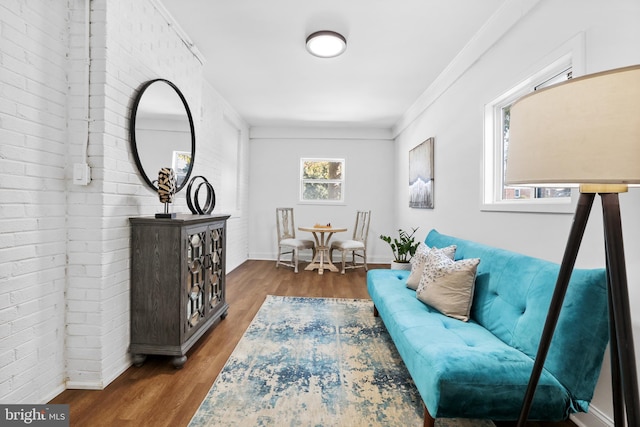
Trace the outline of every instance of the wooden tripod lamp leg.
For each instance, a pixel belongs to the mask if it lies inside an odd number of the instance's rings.
[[[601,194],[603,206],[603,215],[609,291],[611,301],[609,306],[613,308],[613,325],[612,344],[616,345],[617,358],[612,360],[613,383],[614,397],[623,398],[621,402],[614,401],[614,411],[619,418],[623,412],[620,407],[626,408],[627,425],[632,426],[640,425],[639,397],[635,356],[628,290],[626,268],[618,193]],[[616,425],[623,425],[621,420],[615,419]],[[624,391],[621,396],[619,390]],[[616,383],[621,381],[621,385]]]

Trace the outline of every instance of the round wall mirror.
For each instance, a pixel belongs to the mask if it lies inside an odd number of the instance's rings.
[[[145,181],[153,190],[157,191],[157,180],[159,170],[164,167],[171,167],[175,172],[177,184],[176,193],[184,187],[192,171],[195,157],[195,136],[193,120],[187,101],[179,89],[170,81],[163,79],[154,79],[143,84],[136,96],[133,107],[130,123],[130,135],[133,153],[137,167]]]

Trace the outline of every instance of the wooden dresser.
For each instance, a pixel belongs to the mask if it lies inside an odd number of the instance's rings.
[[[218,320],[226,317],[229,308],[225,298],[225,268],[226,222],[230,215],[180,215],[172,219],[157,219],[153,217],[142,217],[130,218],[131,228],[131,321],[130,325],[131,337],[130,351],[135,365],[140,366],[148,354],[173,355],[173,363],[176,368],[181,368],[187,360],[186,353],[205,332]]]

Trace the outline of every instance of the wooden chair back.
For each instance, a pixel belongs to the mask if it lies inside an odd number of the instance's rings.
[[[284,239],[290,239],[295,238],[295,229],[293,208],[276,208],[277,232],[278,238],[278,242]]]

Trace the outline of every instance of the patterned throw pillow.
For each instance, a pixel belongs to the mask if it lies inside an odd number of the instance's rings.
[[[410,261],[411,263],[411,272],[406,282],[406,286],[411,289],[416,290],[418,286],[424,270],[424,263],[431,248],[430,248],[423,242],[421,242],[416,250],[416,252]],[[453,260],[457,246],[455,245],[451,245],[440,250],[448,257]],[[438,249],[434,247],[433,249]]]
[[[419,300],[446,315],[466,322],[469,318],[473,297],[476,273],[480,259],[476,258],[464,259],[457,261],[453,261],[441,251],[431,249],[427,255],[424,265],[424,271],[418,287],[416,295]]]

